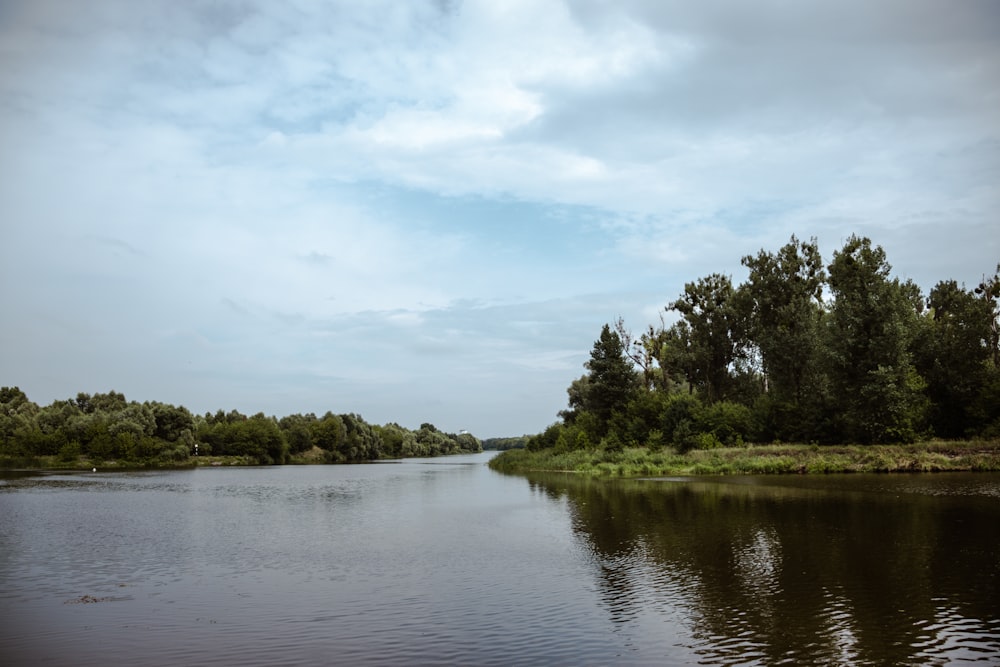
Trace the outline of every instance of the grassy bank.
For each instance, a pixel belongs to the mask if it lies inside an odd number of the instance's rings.
[[[159,469],[183,469],[210,466],[248,466],[261,465],[255,458],[244,456],[192,456],[185,459],[167,461],[159,459],[129,460],[93,460],[85,456],[81,456],[68,460],[58,456],[44,456],[0,457],[0,469],[19,470],[72,470],[89,471],[95,468],[99,471]],[[288,463],[299,464],[323,462],[306,456],[292,458]]]
[[[801,445],[770,445],[691,451],[683,455],[668,449],[653,451],[646,448],[629,448],[616,452],[593,450],[558,452],[550,449],[533,452],[522,449],[505,451],[491,460],[489,466],[500,472],[564,471],[596,476],[667,476],[753,474],[783,474],[869,472],[1000,471],[1000,441],[931,441],[907,445],[833,446]]]
[[[155,459],[138,461],[134,460],[93,460],[85,456],[81,456],[69,459],[54,455],[40,455],[38,456],[10,456],[0,457],[0,469],[15,470],[75,470],[88,471],[96,468],[101,471],[116,470],[163,469],[193,468],[200,463],[197,459],[193,457],[178,461],[166,461]]]
[[[165,460],[157,458],[138,460],[96,460],[83,455],[67,459],[57,455],[45,455],[43,456],[0,456],[0,470],[44,470],[48,471],[69,470],[89,471],[95,468],[99,471],[157,469],[182,469],[213,466],[257,466],[263,464],[254,457],[230,455],[210,455],[190,456],[184,459],[174,460]],[[329,457],[329,453],[317,447],[289,456],[285,465],[304,465],[346,463],[348,462]]]

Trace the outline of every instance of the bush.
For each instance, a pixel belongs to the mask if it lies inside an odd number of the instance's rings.
[[[180,443],[175,444],[171,447],[161,450],[156,457],[157,460],[164,463],[172,463],[186,461],[189,457],[189,451],[186,445]]]
[[[60,447],[58,454],[59,460],[67,463],[75,461],[79,458],[82,452],[81,446],[79,442],[74,440],[66,443]]]
[[[677,425],[672,434],[672,441],[680,453],[685,453],[693,449],[697,448],[698,444],[697,434],[692,419],[684,419]]]
[[[645,446],[652,451],[659,451],[667,444],[669,440],[661,430],[657,429],[653,429],[647,436]]]
[[[701,410],[701,402],[696,396],[689,394],[671,394],[668,398],[660,418],[660,430],[665,434],[671,434],[674,444],[680,446],[680,442],[676,434],[678,429],[685,421],[689,424],[682,430],[682,435],[692,428]]]
[[[720,401],[702,409],[699,415],[698,428],[701,432],[712,434],[718,442],[725,446],[735,446],[742,445],[744,441],[753,439],[753,418],[751,410],[745,405],[727,401]]]
[[[578,425],[563,426],[559,431],[555,445],[555,450],[559,452],[565,452],[589,449],[591,445],[590,439],[586,431]]]
[[[612,431],[601,440],[601,448],[610,453],[614,453],[621,452],[624,448],[624,444],[623,442],[616,432]]]
[[[554,448],[558,441],[561,431],[566,428],[563,424],[558,422],[550,425],[541,433],[533,436],[527,441],[526,448],[530,451],[538,451],[544,449]]]

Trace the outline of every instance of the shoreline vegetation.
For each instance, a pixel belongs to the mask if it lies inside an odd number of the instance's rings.
[[[635,337],[621,318],[604,325],[585,365],[586,372],[567,387],[568,405],[543,432],[525,439],[523,450],[504,451],[489,463],[493,469],[506,472],[563,471],[596,476],[660,476],[1000,470],[1000,268],[971,290],[953,280],[942,280],[925,296],[916,284],[893,277],[884,250],[866,238],[852,236],[827,264],[814,239],[802,243],[795,236],[775,253],[764,251],[741,259],[749,274],[743,283],[734,283],[730,275],[713,274],[685,284],[683,293],[665,307],[659,322]]]
[[[757,445],[677,452],[669,449],[655,451],[644,447],[631,447],[618,450],[583,450],[567,451],[515,449],[502,452],[489,462],[489,468],[504,473],[561,472],[600,477],[643,477],[723,475],[944,472],[975,471],[1000,471],[1000,440],[931,441],[908,444],[884,445],[807,445],[785,444]]]
[[[244,467],[276,465],[324,465],[331,464],[322,450],[317,447],[313,450],[296,455],[290,455],[283,463],[270,463],[262,462],[255,457],[244,455],[191,455],[187,460],[94,460],[84,454],[72,460],[66,460],[57,455],[45,455],[14,458],[8,457],[0,462],[0,470],[11,472],[44,472],[77,471],[85,472],[95,470],[102,472],[112,471],[149,470],[174,470],[193,469],[205,467]],[[360,463],[392,462],[400,459],[393,457],[340,462],[343,464]],[[475,452],[456,452],[449,454],[435,454],[426,456],[432,458]]]
[[[356,413],[294,414],[278,418],[261,413],[246,415],[234,410],[197,415],[182,407],[156,401],[128,401],[124,395],[114,391],[92,394],[78,393],[76,397],[39,406],[16,387],[0,387],[0,469],[83,470],[181,468],[215,465],[335,464],[415,457],[429,457],[482,451],[483,442],[468,432],[446,433],[427,422],[412,430],[396,423],[370,424]]]

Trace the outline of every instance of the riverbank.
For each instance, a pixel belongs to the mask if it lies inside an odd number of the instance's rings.
[[[548,449],[533,452],[523,449],[505,451],[491,460],[488,465],[496,471],[514,473],[541,471],[571,472],[595,476],[667,476],[753,474],[798,474],[875,472],[1000,471],[1000,441],[932,441],[903,445],[856,445],[834,446],[804,445],[768,445],[691,451],[683,455],[668,449],[653,451],[646,448],[626,448],[620,451],[586,450],[559,452]]]
[[[201,467],[256,466],[262,465],[255,457],[228,455],[208,455],[190,456],[185,459],[167,461],[160,459],[132,460],[96,460],[83,455],[70,459],[54,455],[38,456],[0,457],[0,470],[45,471],[96,471],[166,469],[185,469]],[[289,456],[286,463],[277,465],[312,465],[323,464],[338,465],[350,463],[363,463],[381,460],[392,460],[392,456],[370,461],[345,461],[333,460],[317,446],[312,449]],[[470,452],[460,452],[456,454],[467,454]]]
[[[183,469],[207,465],[252,465],[246,457],[227,456],[223,457],[191,457],[177,461],[166,461],[155,459],[138,461],[134,460],[93,460],[85,456],[80,456],[69,460],[55,455],[41,455],[37,456],[0,457],[0,470],[55,471],[90,471],[96,469],[101,471],[116,470]]]

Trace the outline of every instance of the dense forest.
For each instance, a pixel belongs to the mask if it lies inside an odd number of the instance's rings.
[[[480,441],[469,433],[454,434],[442,432],[427,422],[415,431],[396,424],[372,425],[356,414],[293,414],[279,419],[259,413],[248,417],[235,410],[197,416],[185,408],[164,403],[127,401],[123,393],[79,393],[74,399],[58,400],[43,408],[34,403],[18,387],[4,387],[0,389],[0,463],[8,465],[29,465],[40,457],[54,456],[67,464],[85,457],[94,464],[113,461],[125,465],[176,465],[191,461],[192,455],[239,457],[246,463],[275,464],[294,462],[340,463],[412,456],[433,456],[483,450]]]
[[[901,443],[926,438],[1000,437],[1000,269],[971,290],[953,280],[940,281],[925,297],[916,284],[893,277],[884,251],[866,238],[852,236],[826,265],[814,239],[803,243],[793,236],[781,250],[743,257],[749,276],[737,286],[728,275],[713,274],[685,285],[683,293],[666,307],[659,324],[634,337],[621,319],[603,327],[585,366],[587,372],[568,387],[569,405],[558,421],[526,443],[529,450],[619,449],[632,446],[669,447],[684,451],[759,442],[835,443]],[[664,325],[669,314],[677,321]]]

